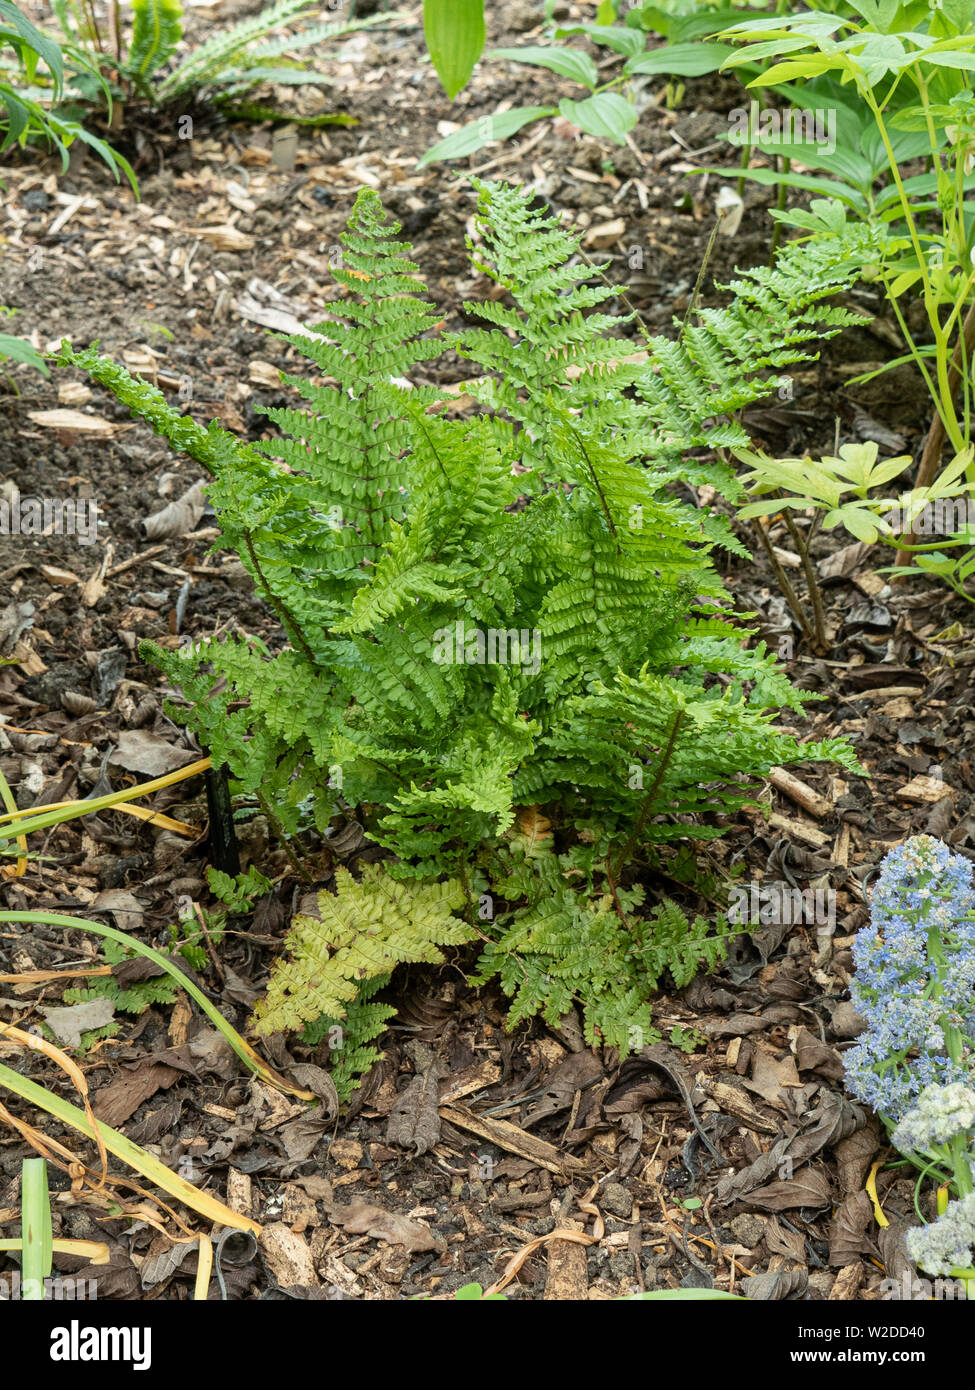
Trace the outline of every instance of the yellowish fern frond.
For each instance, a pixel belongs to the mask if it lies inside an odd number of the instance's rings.
[[[324,891],[318,896],[321,920],[305,915],[295,916],[285,941],[286,950],[273,967],[267,994],[255,1007],[253,1025],[258,1034],[298,1030],[323,1015],[339,1020],[346,1016],[346,1005],[356,997],[364,980],[388,974],[402,961],[438,963],[444,959],[439,946],[462,944],[476,935],[454,912],[466,899],[458,880],[427,884],[392,879],[380,865],[365,865],[360,882],[341,866],[335,873],[335,892]]]

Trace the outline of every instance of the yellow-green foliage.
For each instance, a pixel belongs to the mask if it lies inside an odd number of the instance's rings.
[[[476,934],[452,912],[464,906],[465,894],[457,879],[430,884],[393,880],[379,865],[366,865],[358,883],[344,867],[335,870],[335,891],[319,894],[320,921],[304,914],[294,918],[285,941],[286,950],[273,967],[267,995],[254,1009],[254,1027],[258,1033],[267,1034],[283,1030],[296,1031],[323,1015],[336,1020],[346,1018],[346,1005],[356,997],[364,980],[389,974],[400,962],[440,963],[444,958],[439,946],[463,944]]]

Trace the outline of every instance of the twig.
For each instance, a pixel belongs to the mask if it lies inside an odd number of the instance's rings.
[[[810,599],[813,608],[816,642],[820,649],[826,651],[829,646],[826,632],[821,590],[809,554],[808,543],[802,538],[789,509],[784,508],[784,519],[803,564]]]
[[[789,607],[800,626],[804,635],[811,645],[815,645],[816,639],[812,628],[786,573],[777,557],[759,518],[753,518],[753,528],[772,568],[781,591]]]

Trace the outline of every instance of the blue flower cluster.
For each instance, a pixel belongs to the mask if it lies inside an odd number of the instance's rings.
[[[868,1027],[844,1057],[849,1090],[859,1099],[893,1121],[899,1121],[925,1087],[975,1083],[975,1061],[970,1040],[975,1038],[975,895],[971,862],[931,836],[919,836],[898,847],[885,858],[873,898],[871,923],[858,933],[853,949],[856,975],[851,987],[851,1000]],[[960,1059],[952,1061],[946,1046],[944,1027],[957,1028],[964,1039]]]

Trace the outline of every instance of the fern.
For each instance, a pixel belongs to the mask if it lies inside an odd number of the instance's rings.
[[[312,25],[263,44],[257,42],[296,18],[315,17],[319,12],[309,0],[279,0],[258,13],[214,35],[178,65],[157,87],[157,103],[173,102],[192,92],[209,87],[225,88],[228,95],[248,90],[260,82],[319,82],[330,80],[313,72],[288,68],[285,55],[379,24],[389,24],[398,14],[382,14],[370,17]]]
[[[306,1026],[301,1041],[314,1048],[327,1039],[330,1053],[330,1074],[341,1101],[346,1103],[360,1084],[360,1080],[382,1057],[382,1053],[370,1044],[385,1031],[387,1022],[396,1012],[393,1006],[372,1001],[372,996],[389,982],[389,976],[384,975],[362,980],[356,998],[349,1002],[342,1022],[324,1015]]]
[[[738,438],[735,422],[715,420],[771,389],[767,376],[847,319],[822,301],[851,280],[860,243],[845,232],[817,251],[801,275],[791,246],[775,268],[742,274],[730,308],[706,312],[677,339],[648,339],[646,361],[624,363],[618,320],[597,310],[608,294],[575,259],[579,241],[511,189],[479,184],[481,242],[473,258],[511,297],[480,307],[488,328],[445,337],[409,254],[372,190],[360,193],[343,240],[342,298],[314,328],[286,339],[313,364],[313,379],[287,375],[305,406],[267,411],[282,433],[256,447],[178,415],[159,393],[94,352],[61,351],[207,469],[223,533],[279,616],[290,645],[276,654],[243,633],[169,653],[147,642],[139,650],[165,673],[183,700],[169,707],[290,836],[355,809],[371,840],[391,852],[382,872],[370,868],[358,885],[341,870],[320,922],[298,918],[258,1019],[264,1030],[344,1017],[363,980],[388,974],[398,960],[439,958],[438,945],[467,939],[468,927],[449,914],[470,901],[475,873],[498,878],[493,856],[513,854],[526,807],[604,845],[602,884],[590,864],[581,896],[552,869],[555,848],[539,840],[527,862],[547,874],[545,896],[525,869],[521,906],[485,958],[515,995],[514,1018],[542,1009],[549,1019],[583,996],[592,1033],[622,1046],[624,1018],[649,1027],[648,994],[664,966],[680,976],[709,955],[704,947],[681,956],[682,918],[624,901],[630,865],[656,844],[716,835],[714,820],[742,806],[771,766],[827,759],[855,769],[853,750],[840,740],[803,745],[774,729],[775,711],[813,698],[794,690],[772,656],[733,620],[710,555],[716,545],[736,546],[722,519],[678,500],[669,488],[686,448]],[[450,347],[483,367],[471,419],[444,412],[435,389],[405,380]]]
[[[363,18],[309,24],[320,12],[311,0],[278,0],[252,16],[216,33],[176,63],[167,75],[159,79],[159,72],[175,55],[183,33],[181,0],[133,0],[133,22],[129,47],[116,57],[92,9],[62,0],[53,0],[53,11],[64,35],[66,56],[75,73],[72,95],[90,101],[98,89],[111,106],[111,96],[106,78],[119,79],[125,95],[135,94],[159,108],[205,94],[213,101],[227,106],[230,99],[268,82],[280,85],[331,84],[333,79],[304,65],[296,54],[342,36],[405,17],[398,12]],[[302,122],[349,121],[348,117],[295,118]],[[298,26],[282,36],[278,31],[286,26]]]
[[[210,887],[216,897],[233,912],[242,912],[252,907],[254,902],[271,888],[271,882],[254,867],[250,866],[246,872],[233,877],[210,866],[207,870],[207,879]]]
[[[461,352],[491,373],[489,381],[466,388],[476,397],[522,421],[533,440],[524,462],[533,462],[544,479],[551,476],[552,431],[573,411],[575,431],[587,441],[612,440],[622,459],[649,465],[660,480],[676,477],[713,483],[733,498],[741,492],[732,472],[709,461],[701,475],[685,457],[690,449],[742,446],[749,438],[731,415],[783,385],[784,377],[761,374],[810,360],[809,346],[857,321],[857,315],[822,302],[852,284],[874,251],[874,234],[866,227],[849,227],[821,241],[787,244],[774,266],[745,271],[726,288],[735,296],[729,308],[698,310],[699,324],[685,326],[677,339],[645,335],[645,361],[633,361],[633,342],[614,335],[635,317],[586,312],[616,294],[614,287],[586,285],[592,270],[580,257],[581,236],[563,228],[547,213],[533,209],[516,190],[474,181],[480,195],[476,226],[481,241],[472,247],[474,266],[511,294],[513,308],[495,302],[465,305],[467,311],[491,323],[493,328],[464,335]],[[717,528],[709,534],[734,548],[730,535]]]
[[[70,988],[64,991],[63,999],[67,1004],[82,1003],[101,998],[107,998],[113,1002],[117,1010],[138,1015],[157,1004],[168,1004],[174,1002],[178,991],[177,987],[168,976],[155,977],[134,982],[124,987],[118,984],[113,976],[94,977],[90,986],[79,988]],[[102,941],[102,951],[107,964],[114,967],[129,959],[136,958],[136,953],[109,939]],[[106,1026],[116,1031],[115,1025]]]
[[[465,943],[474,933],[452,913],[466,901],[463,889],[455,880],[420,886],[397,882],[376,865],[366,865],[359,883],[343,867],[336,870],[336,892],[319,894],[321,920],[300,914],[293,919],[285,943],[287,955],[274,964],[266,997],[254,1009],[254,1027],[259,1034],[298,1029],[322,1017],[344,1020],[349,1002],[356,999],[363,981],[389,975],[396,964],[407,961],[442,962],[441,945]]]
[[[582,855],[587,864],[587,891],[579,892],[572,881],[580,874],[580,856],[544,852],[526,856],[515,840],[508,855],[498,855],[498,864],[507,863],[509,873],[496,879],[496,892],[520,905],[499,919],[500,935],[483,951],[478,976],[484,981],[496,975],[512,1002],[507,1026],[539,1014],[556,1026],[575,1004],[581,1005],[585,1038],[592,1045],[611,1045],[623,1056],[661,1039],[652,1024],[651,998],[662,977],[669,972],[675,986],[683,988],[702,966],[711,970],[725,956],[728,925],[722,921],[715,929],[700,915],[692,923],[677,904],[668,901],[644,913],[644,888],[638,884],[625,889],[611,882],[606,870],[593,872],[593,855]]]
[[[127,64],[128,70],[142,86],[152,74],[166,63],[172,55],[182,35],[182,6],[179,0],[133,0],[133,29]]]

